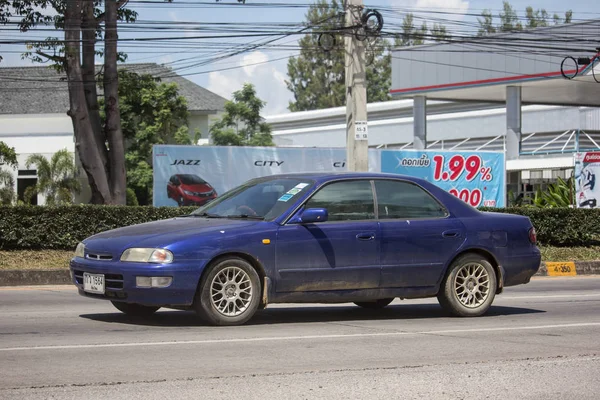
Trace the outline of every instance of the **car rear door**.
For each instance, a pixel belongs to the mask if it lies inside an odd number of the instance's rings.
[[[465,239],[465,228],[459,220],[451,216],[442,204],[423,188],[410,181],[393,180],[375,180],[375,186],[380,226],[381,256],[381,287],[423,287],[434,286],[442,276],[446,264],[454,255]]]
[[[380,275],[379,258],[379,228],[376,220],[372,185],[369,179],[336,181],[321,187],[307,202],[303,208],[327,208],[329,221],[311,224],[286,224],[278,229],[276,266],[278,275],[275,287],[277,292],[318,291],[364,289],[378,287]]]

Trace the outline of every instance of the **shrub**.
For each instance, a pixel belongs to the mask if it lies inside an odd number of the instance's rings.
[[[134,224],[170,218],[190,213],[196,207],[146,207],[82,205],[67,206],[0,206],[0,249],[6,250],[29,249],[74,249],[78,242],[94,234],[104,231]]]
[[[78,242],[96,233],[129,225],[170,218],[190,213],[194,207],[103,206],[92,205],[56,206],[0,206],[0,249],[6,250],[47,249],[74,249]],[[482,210],[524,215],[529,217],[536,229],[539,242],[544,245],[561,246],[587,246],[600,243],[600,209],[544,208],[516,207],[503,209],[484,209]]]
[[[543,245],[562,246],[586,246],[597,244],[600,238],[600,209],[577,209],[564,207],[548,208],[518,207],[498,209],[482,209],[482,211],[490,211],[523,215],[529,217],[533,225],[536,229],[538,241]]]

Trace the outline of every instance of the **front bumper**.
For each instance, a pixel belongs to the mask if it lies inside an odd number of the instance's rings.
[[[79,294],[86,297],[140,304],[151,306],[190,306],[193,302],[202,270],[204,264],[171,264],[167,265],[153,264],[131,263],[110,261],[106,262],[76,258],[70,261],[71,281],[79,288]],[[105,275],[105,294],[86,293],[83,289],[83,272]],[[136,288],[136,276],[169,276],[174,277],[171,285],[165,288]]]

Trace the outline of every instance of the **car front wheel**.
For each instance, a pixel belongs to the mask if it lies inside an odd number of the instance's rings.
[[[149,316],[155,313],[160,307],[145,306],[143,305],[132,303],[127,303],[115,301],[111,301],[115,308],[124,313],[131,316],[138,316],[142,317],[145,316]]]
[[[437,296],[440,304],[446,311],[455,316],[468,317],[479,316],[485,313],[491,305],[495,297],[497,285],[497,279],[494,269],[487,259],[477,254],[465,254],[454,261],[450,267],[444,282]]]
[[[254,268],[245,260],[235,257],[230,257],[219,261],[210,267],[200,284],[194,303],[194,308],[198,315],[213,325],[241,325],[248,321],[254,314],[259,307],[261,288],[259,276]]]

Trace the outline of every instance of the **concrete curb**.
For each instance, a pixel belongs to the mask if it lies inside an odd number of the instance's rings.
[[[0,270],[0,286],[18,286],[41,285],[53,285],[70,284],[71,282],[69,270]],[[539,270],[534,276],[566,276],[589,275],[600,275],[600,260],[594,261],[557,262],[549,263],[543,262]]]
[[[543,262],[535,276],[566,276],[589,275],[600,275],[600,260],[596,261],[576,261],[554,262]]]
[[[40,285],[53,285],[70,284],[71,280],[69,270],[0,270],[0,286],[17,286]]]

